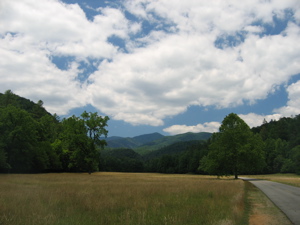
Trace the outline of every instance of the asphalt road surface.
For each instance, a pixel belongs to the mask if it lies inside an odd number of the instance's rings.
[[[275,182],[268,181],[264,180],[254,179],[243,177],[239,178],[250,182],[262,191],[276,206],[282,210],[291,221],[292,223],[296,225],[300,225],[300,188],[296,187]]]

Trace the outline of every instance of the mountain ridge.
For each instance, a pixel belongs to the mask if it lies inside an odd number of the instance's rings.
[[[130,148],[142,155],[158,149],[172,144],[177,142],[197,140],[205,140],[209,139],[212,134],[207,132],[203,132],[195,133],[189,132],[181,134],[170,136],[165,136],[157,132],[153,133],[136,136],[131,138],[127,137],[126,138],[118,137],[109,137],[105,139],[107,143],[107,148],[113,149],[116,148]]]

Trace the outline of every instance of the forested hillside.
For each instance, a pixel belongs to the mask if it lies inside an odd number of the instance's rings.
[[[203,156],[207,154],[207,142],[202,140],[196,140],[190,141],[178,142],[154,151],[149,153],[142,156],[131,149],[106,149],[101,151],[100,164],[100,168],[102,171],[123,172],[149,172],[172,173],[202,173],[198,169],[199,165],[199,161]]]
[[[0,107],[3,108],[10,106],[13,106],[19,109],[26,110],[24,111],[28,112],[31,117],[35,119],[39,119],[44,116],[48,115],[50,116],[51,114],[46,111],[43,107],[43,103],[42,100],[40,100],[36,103],[33,102],[27,99],[14,94],[9,90],[5,92],[5,94],[0,93]]]
[[[104,145],[105,141],[99,139],[100,136],[104,136],[108,133],[105,129],[108,117],[103,118],[94,113],[89,113],[85,112],[79,117],[74,116],[60,121],[58,117],[47,112],[43,107],[43,101],[36,103],[16,95],[10,91],[6,91],[5,94],[0,94],[0,172],[10,172],[25,173],[55,171],[82,171],[91,172],[99,169],[99,152],[98,148]]]
[[[264,149],[265,154],[266,166],[261,173],[276,173],[280,172],[284,173],[291,172],[295,172],[300,173],[300,115],[292,117],[286,117],[282,118],[277,121],[273,121],[273,120],[268,123],[265,121],[260,127],[252,128],[252,132],[260,134],[265,144]]]
[[[210,139],[211,133],[205,132],[195,133],[187,132],[189,133],[180,134],[172,136],[164,136],[160,133],[156,133],[140,135],[132,138],[126,137],[128,138],[116,137],[110,137],[106,138],[107,144],[106,149],[123,148],[130,148],[142,155],[144,155],[148,153],[170,145],[174,143],[187,141],[194,140],[205,140]]]
[[[132,138],[126,137],[128,138],[116,137],[109,137],[105,139],[107,143],[107,147],[105,148],[136,148],[145,144],[156,140],[164,137],[164,136],[158,133],[151,133],[153,134],[148,134],[140,135]]]
[[[201,140],[187,141],[181,141],[179,138],[177,142],[167,145],[160,146],[160,141],[170,137],[165,137],[148,144],[157,143],[158,149],[152,151],[142,152],[144,154],[133,154],[140,148],[130,149],[106,150],[106,153],[101,156],[102,164],[101,169],[105,171],[114,171],[151,172],[174,173],[205,173],[201,168],[200,162],[202,158],[208,154],[211,140],[205,141]],[[263,140],[262,146],[264,161],[263,169],[255,173],[300,173],[300,115],[290,118],[282,118],[277,121],[264,122],[263,125],[250,129],[254,134],[258,134]],[[245,173],[251,173],[251,168],[245,168]],[[107,152],[112,152],[108,157]],[[131,154],[123,154],[125,152]],[[145,144],[141,149],[146,146]],[[174,140],[179,137],[175,137]],[[229,164],[232,162],[226,162]],[[182,137],[182,135],[177,136]]]
[[[164,136],[161,138],[154,140],[136,148],[134,150],[140,154],[143,155],[147,154],[153,151],[155,151],[178,142],[183,142],[197,140],[206,140],[210,138],[212,134],[207,132],[194,133],[188,132],[189,133],[180,134],[172,136]]]
[[[210,139],[211,133],[189,133],[167,137],[157,133],[128,138],[113,137],[105,139],[108,131],[106,129],[108,118],[99,116],[95,113],[83,112],[80,117],[74,116],[60,120],[56,115],[52,115],[44,109],[42,100],[36,103],[16,95],[8,91],[0,95],[0,172],[26,173],[41,172],[58,172],[62,171],[71,172],[90,172],[99,170],[104,171],[139,172],[186,173],[205,173],[201,164],[205,161],[205,157],[209,156],[213,146],[216,151],[219,147],[215,139],[218,135]],[[282,118],[277,121],[265,122],[260,126],[247,131],[252,143],[246,143],[242,142],[245,147],[241,153],[246,149],[250,150],[259,140],[259,146],[262,151],[263,166],[255,173],[300,173],[300,115],[289,118]],[[129,143],[133,143],[133,147],[125,145],[117,149],[108,148],[100,151],[105,145],[105,140]],[[243,168],[243,172],[250,173],[252,168]],[[247,135],[241,137],[247,139]]]

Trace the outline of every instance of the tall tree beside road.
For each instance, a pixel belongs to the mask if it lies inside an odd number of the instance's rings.
[[[219,133],[214,133],[210,143],[208,155],[201,160],[201,169],[202,169],[210,174],[221,176],[226,175],[234,175],[237,180],[239,174],[253,172],[261,170],[265,164],[263,150],[264,144],[260,136],[252,133],[249,127],[237,114],[232,113],[225,117],[219,129]]]

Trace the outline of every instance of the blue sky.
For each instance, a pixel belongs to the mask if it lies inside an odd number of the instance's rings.
[[[109,116],[109,136],[131,137],[142,134],[157,132],[167,135],[171,135],[188,132],[217,131],[224,117],[231,112],[237,113],[251,127],[260,125],[264,119],[268,121],[300,114],[300,0],[247,0],[243,1],[231,0],[202,1],[156,0],[99,1],[93,0],[29,0],[15,1],[5,0],[0,2],[0,93],[9,89],[17,94],[35,101],[43,100],[45,108],[52,113],[56,113],[63,118],[74,114],[79,115],[85,110]]]

